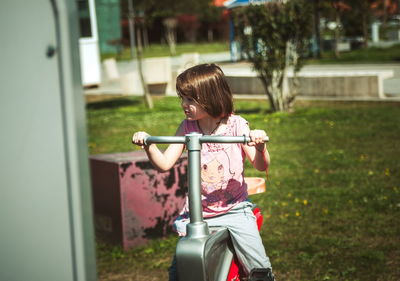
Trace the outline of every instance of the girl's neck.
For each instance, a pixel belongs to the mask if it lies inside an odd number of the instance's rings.
[[[206,135],[210,135],[216,132],[218,129],[224,118],[222,117],[215,118],[210,116],[197,120],[197,123],[202,134]]]

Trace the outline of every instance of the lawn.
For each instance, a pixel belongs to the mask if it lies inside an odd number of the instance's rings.
[[[195,52],[202,54],[203,53],[228,52],[229,52],[229,42],[214,42],[210,43],[180,43],[176,45],[176,52],[175,56],[179,56],[184,53],[188,53]],[[167,44],[152,44],[147,47],[143,49],[143,57],[146,58],[154,57],[171,56],[170,50]],[[123,49],[121,53],[117,57],[118,60],[129,60],[132,58],[131,51],[129,47]],[[103,54],[102,59],[115,56],[111,54]]]
[[[319,281],[324,280],[347,281],[400,281],[400,103],[298,103],[292,113],[269,113],[267,101],[237,100],[236,112],[249,120],[251,127],[265,129],[270,137],[269,149],[272,159],[266,192],[250,197],[261,207],[266,220],[261,233],[267,252],[271,259],[278,281]],[[146,109],[141,98],[123,97],[111,100],[87,103],[87,120],[89,135],[88,145],[91,154],[129,151],[137,148],[130,144],[131,134],[137,130],[144,130],[154,135],[172,135],[183,117],[177,98],[160,98],[155,100],[155,107],[153,111]],[[98,240],[97,247],[99,280],[166,281],[166,274],[177,240],[175,235],[153,240],[148,245],[124,252],[120,248]],[[260,176],[264,175],[247,165],[247,176]]]
[[[306,60],[306,64],[334,64],[341,63],[339,64],[364,63],[400,63],[400,44],[385,48],[372,47],[364,49],[356,49],[351,51],[341,52],[339,58],[336,58],[333,51],[328,51],[322,52],[320,59],[315,59],[311,58]]]
[[[320,59],[309,58],[306,60],[306,64],[319,64],[352,63],[400,63],[400,43],[387,48],[372,47],[364,49],[358,49],[341,53],[339,58],[335,58],[333,51],[328,51],[322,52]],[[180,43],[176,45],[176,52],[175,57],[185,53],[197,52],[201,54],[206,53],[225,52],[229,52],[229,42],[216,42],[208,43],[205,42],[201,43]],[[143,57],[146,58],[150,57],[171,56],[168,45],[164,44],[152,44],[143,50]],[[131,53],[130,48],[124,48],[122,52],[117,57],[118,60],[131,60]],[[115,56],[111,54],[102,54],[102,59]]]

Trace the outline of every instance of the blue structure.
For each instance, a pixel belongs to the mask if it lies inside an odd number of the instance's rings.
[[[238,7],[250,5],[254,4],[254,5],[258,4],[262,4],[267,2],[271,2],[273,0],[229,0],[224,2],[224,6],[229,9],[235,8]]]

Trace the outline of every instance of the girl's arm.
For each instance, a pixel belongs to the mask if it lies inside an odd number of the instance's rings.
[[[249,136],[251,140],[247,145],[243,145],[243,148],[247,157],[250,161],[252,163],[253,167],[260,171],[267,171],[270,163],[270,156],[265,143],[264,138],[266,135],[265,131],[261,130],[253,130],[249,132]]]
[[[147,155],[149,159],[154,166],[158,171],[165,172],[172,168],[181,155],[184,149],[184,144],[170,144],[167,149],[163,152],[158,148],[156,144],[146,145],[144,143],[144,139],[150,135],[145,132],[135,132],[132,138],[132,143],[140,146],[145,149]],[[175,135],[182,135],[182,123],[177,131]]]

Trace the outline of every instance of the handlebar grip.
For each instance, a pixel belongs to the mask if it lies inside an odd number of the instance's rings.
[[[267,136],[265,136],[263,140],[265,141],[263,142],[269,142],[269,137]],[[247,135],[246,137],[246,143],[251,141],[250,140],[250,139]]]

